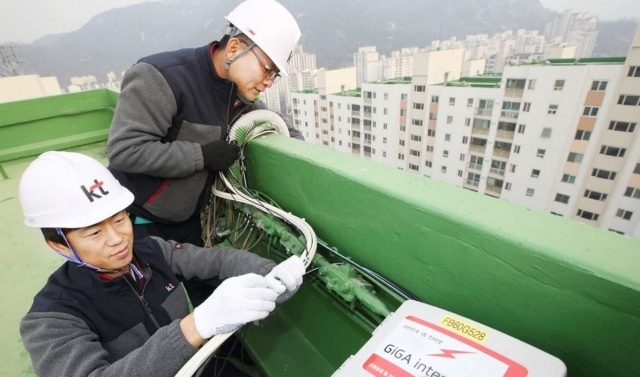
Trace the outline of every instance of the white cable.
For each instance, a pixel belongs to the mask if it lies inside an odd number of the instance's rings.
[[[232,194],[220,191],[214,188],[213,193],[217,196],[226,199],[249,204],[262,211],[273,215],[290,223],[300,230],[306,239],[305,255],[301,256],[306,268],[311,263],[317,247],[317,239],[315,233],[309,224],[305,220],[274,206],[247,195],[239,191],[231,185],[227,178],[221,172],[220,176],[223,181]]]
[[[219,174],[225,185],[232,194],[220,191],[213,187],[212,192],[218,197],[251,205],[266,213],[271,214],[290,223],[298,229],[305,236],[306,244],[304,255],[300,256],[306,268],[310,265],[317,248],[317,240],[315,232],[305,220],[269,204],[240,192],[230,182],[221,171]],[[277,132],[289,137],[288,129],[284,120],[276,114],[268,110],[255,110],[242,116],[234,125],[229,132],[230,140],[236,140],[237,133],[242,129],[247,135],[247,141],[264,134],[271,132]],[[234,332],[214,335],[178,372],[174,377],[192,377],[198,369]],[[258,122],[263,122],[268,121],[271,126],[275,126],[275,130],[257,126]]]
[[[203,347],[201,347],[198,351],[177,373],[174,377],[192,377],[193,375],[198,369],[207,359],[210,355],[214,353],[234,332],[229,333],[214,335]]]

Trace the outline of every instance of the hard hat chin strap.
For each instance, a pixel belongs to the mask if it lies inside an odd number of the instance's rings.
[[[225,59],[225,69],[228,71],[231,64],[236,61],[251,50],[251,49],[257,45],[253,42],[249,43],[244,49],[234,56],[233,59],[229,60],[230,59]]]
[[[87,263],[84,261],[82,259],[75,249],[68,240],[65,235],[61,228],[56,228],[56,232],[62,237],[70,251],[72,252],[73,256],[72,257],[57,250],[54,251],[69,261],[73,262],[83,267],[86,267],[93,270],[97,272],[106,273],[114,273],[122,270],[124,267],[117,269],[110,269],[100,268]],[[142,274],[134,263],[129,263],[131,270],[136,276],[139,280],[143,278]]]
[[[255,42],[251,42],[251,43],[247,45],[244,49],[234,56],[232,60],[226,59],[225,62],[225,68],[228,72],[231,64],[236,61],[251,50],[252,48],[256,46]],[[256,101],[250,101],[238,94],[237,97],[239,100],[245,104],[251,104],[255,102]]]

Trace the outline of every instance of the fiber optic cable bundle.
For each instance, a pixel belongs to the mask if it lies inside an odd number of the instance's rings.
[[[232,127],[229,133],[229,141],[237,143],[241,150],[241,158],[232,165],[227,172],[219,172],[219,178],[225,187],[218,189],[215,184],[211,191],[215,197],[206,211],[209,221],[212,216],[211,211],[215,211],[215,199],[219,198],[252,206],[285,222],[297,228],[306,240],[303,252],[299,256],[307,268],[311,262],[317,248],[317,237],[313,230],[305,220],[261,200],[251,193],[246,187],[243,162],[244,148],[248,142],[257,137],[271,133],[278,133],[288,137],[289,133],[286,124],[282,118],[272,111],[264,110],[256,110],[243,115]],[[213,336],[180,370],[175,377],[191,377],[198,369],[234,332]],[[205,232],[216,232],[219,227],[215,220],[215,213],[212,225],[206,220]],[[209,235],[204,238],[206,246],[214,237]]]

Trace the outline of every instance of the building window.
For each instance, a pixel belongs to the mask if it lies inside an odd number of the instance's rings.
[[[405,159],[405,155],[401,153],[399,155],[398,153],[398,158],[399,160],[403,160]]]
[[[577,216],[588,220],[597,221],[599,217],[599,215],[588,211],[586,211],[579,209],[577,212]]]
[[[466,158],[466,155],[461,153],[460,156],[460,161],[463,161],[464,162]]]
[[[630,77],[640,77],[640,66],[630,66],[630,68],[627,76]]]
[[[421,126],[423,125],[423,121],[420,119],[412,119],[412,124],[416,126]]]
[[[411,139],[412,141],[416,141],[420,142],[421,140],[421,135],[417,135],[413,134],[411,135]]]
[[[465,118],[465,123],[464,121],[465,126],[469,126],[471,122],[471,119],[469,118]]]
[[[474,101],[474,99],[472,98],[468,98],[467,107],[473,107]]]
[[[622,209],[618,209],[616,213],[616,217],[619,217],[625,220],[630,220],[632,216],[633,212]]]
[[[468,140],[469,140],[468,136],[463,136],[462,139],[462,144],[468,144]]]
[[[557,193],[555,198],[554,200],[561,203],[566,204],[568,204],[568,202],[570,198],[568,195]]]
[[[432,162],[430,161],[425,161],[425,166],[431,168],[432,166]]]
[[[453,122],[453,116],[447,116],[446,123],[448,124],[452,124]]]
[[[530,112],[531,104],[530,102],[524,102],[523,105],[522,111],[525,112]]]
[[[386,158],[387,156],[387,152],[385,151],[382,152],[382,157]]]
[[[565,82],[565,80],[556,80],[554,84],[554,86],[553,90],[555,91],[559,91],[563,89]]]
[[[521,134],[524,134],[525,133],[526,125],[522,124],[519,124],[518,126],[518,130],[517,132]]]
[[[561,181],[563,182],[572,184],[575,183],[576,177],[576,176],[571,175],[567,174],[563,174]]]
[[[546,150],[544,149],[537,149],[537,154],[536,152],[537,157],[543,158],[545,156]]]
[[[567,161],[570,162],[580,163],[582,162],[583,154],[576,153],[574,152],[570,152]]]
[[[606,91],[607,81],[593,81],[592,83],[591,90],[594,91]]]
[[[420,156],[420,151],[411,149],[410,151],[410,155],[418,157]]]
[[[526,192],[526,196],[532,197],[534,195],[535,191],[535,190],[531,188],[527,188]]]
[[[449,153],[448,150],[443,150],[443,156],[444,158],[448,158]]]
[[[636,106],[640,104],[640,96],[632,95],[621,95],[619,98],[618,103],[619,105]]]
[[[541,138],[550,138],[552,133],[552,129],[550,128],[543,128],[541,135]]]
[[[610,130],[624,132],[634,132],[636,126],[636,122],[627,122],[615,121],[611,121],[608,128]]]
[[[604,144],[601,148],[600,153],[601,154],[609,156],[618,157],[624,157],[626,150],[625,148],[621,148],[609,146],[604,146]]]
[[[436,131],[431,129],[428,129],[427,136],[430,137],[435,137],[436,133]]]
[[[403,140],[399,140],[399,144],[400,146],[404,146],[405,145],[405,141]]]
[[[426,88],[426,86],[424,85],[414,85],[414,91],[419,92],[425,92]]]
[[[610,180],[614,180],[616,176],[616,172],[609,171],[601,169],[593,169],[592,172],[592,176],[604,179]]]
[[[426,151],[429,152],[433,152],[434,150],[434,146],[432,145],[427,145],[426,147]]]
[[[577,130],[575,137],[575,140],[589,140],[591,135],[591,131]]]
[[[519,154],[520,152],[520,146],[518,145],[514,145],[513,151],[515,154]]]
[[[530,90],[534,90],[536,85],[536,79],[530,79],[528,83],[528,89]]]
[[[408,166],[410,170],[419,171],[419,166],[414,164],[409,164],[409,166]]]
[[[455,97],[450,97],[449,100],[449,104],[450,106],[454,106],[455,104]]]
[[[385,144],[387,144],[387,137],[383,137],[382,143]]]
[[[402,125],[400,125],[399,130],[403,132],[406,131],[406,126]]]
[[[429,115],[429,120],[437,120],[437,113],[430,112]]]
[[[598,113],[599,108],[597,107],[586,106],[583,111],[583,116],[592,117],[596,117]]]
[[[451,139],[451,135],[449,134],[445,134],[445,141],[449,142]]]
[[[422,103],[418,103],[414,102],[413,105],[413,109],[417,109],[419,110],[424,109],[424,104]]]
[[[624,196],[640,199],[640,188],[628,187],[627,188],[625,191]]]
[[[584,194],[584,198],[585,197],[595,200],[601,201],[605,201],[606,200],[608,195],[607,194],[589,190],[585,190]]]
[[[470,162],[469,166],[470,168],[479,170],[482,168],[483,162],[483,157],[472,155],[470,157]]]
[[[540,174],[540,170],[538,169],[532,169],[531,176],[531,177],[536,178],[538,178]]]
[[[557,105],[551,104],[553,105],[549,105],[548,112],[548,114],[556,114],[558,109],[558,105]]]
[[[431,96],[431,102],[434,103],[438,103],[439,101],[439,96]]]
[[[448,172],[447,171],[447,167],[446,166],[442,166],[441,168],[441,172],[444,173]]]
[[[510,191],[512,186],[513,185],[509,182],[506,182],[504,188],[506,191]]]

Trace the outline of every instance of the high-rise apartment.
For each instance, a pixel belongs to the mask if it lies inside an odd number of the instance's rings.
[[[460,77],[461,59],[455,50],[436,51],[431,55],[414,58],[414,73],[411,78],[364,84],[357,90],[325,90],[323,94],[295,93],[295,121],[309,141],[433,178],[486,195],[521,204],[533,209],[549,212],[640,239],[640,141],[637,124],[640,114],[640,28],[627,58],[558,59],[505,67],[502,76]],[[315,116],[301,105],[312,101],[321,104]]]

